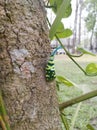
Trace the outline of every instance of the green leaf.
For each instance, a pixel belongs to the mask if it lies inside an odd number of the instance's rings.
[[[63,1],[57,13],[57,15],[51,27],[51,29],[50,28],[49,37],[50,37],[50,39],[53,39],[54,35],[56,34],[57,28],[59,25],[60,24],[62,18],[64,17],[64,11],[66,11],[67,8],[68,8],[68,6],[70,5],[70,2],[71,0],[63,0]],[[63,11],[63,10],[65,10]]]
[[[75,86],[73,82],[72,82],[66,78],[62,76],[57,76],[56,78],[57,82],[61,83],[69,87],[74,86]]]
[[[71,34],[72,36],[72,31],[69,29],[64,29],[64,26],[62,22],[61,21],[57,29],[56,35],[60,38],[65,38],[70,36]]]
[[[88,124],[87,126],[88,130],[95,130],[91,124]]]
[[[56,32],[59,33],[63,32],[64,30],[64,26],[62,22],[60,22],[57,28]]]
[[[97,75],[97,64],[95,63],[91,63],[87,65],[86,69],[86,73],[90,75],[94,75],[93,74]]]
[[[93,56],[97,56],[96,55],[84,49],[84,48],[79,47],[76,49],[84,54],[88,54]]]
[[[54,11],[55,15],[56,14],[61,5],[63,1],[64,0],[49,0],[51,6],[55,6],[51,9]]]
[[[63,19],[64,18],[66,18],[70,16],[72,12],[72,8],[70,3],[69,5],[64,13]]]
[[[55,14],[57,14],[58,10],[59,10],[61,5],[63,1],[64,0],[50,0],[50,5],[52,6],[53,4],[53,8],[52,9]],[[68,4],[70,5],[66,8],[65,12],[63,9],[64,13],[64,14],[63,18],[67,18],[69,15],[70,17],[70,15],[72,11],[71,4]]]
[[[58,32],[56,33],[59,38],[64,38],[68,37],[72,35],[72,31],[69,29],[64,29],[64,31],[62,32]]]

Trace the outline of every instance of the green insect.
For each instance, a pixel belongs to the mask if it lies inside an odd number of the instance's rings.
[[[55,67],[54,61],[54,57],[55,56],[51,55],[49,60],[46,66],[46,79],[47,81],[51,81],[55,79],[56,78]]]
[[[46,66],[45,72],[46,70],[46,79],[47,81],[51,81],[55,79],[56,78],[55,67],[54,60],[54,56],[56,53],[58,49],[63,48],[60,46],[58,46],[51,54],[48,62]]]

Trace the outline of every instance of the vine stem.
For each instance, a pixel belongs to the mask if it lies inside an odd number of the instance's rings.
[[[97,73],[92,74],[88,74],[76,61],[72,58],[72,56],[67,50],[62,43],[58,36],[55,34],[55,36],[58,41],[66,53],[67,55],[78,67],[86,76],[96,76],[97,74]],[[51,25],[47,17],[47,21],[50,27],[51,27]]]
[[[83,71],[85,75],[87,75],[83,68],[74,60],[66,49],[56,34],[55,35],[56,39],[57,39],[62,47],[65,51],[68,56],[79,68]]]
[[[58,41],[68,56],[80,69],[86,74],[86,73],[82,67],[74,60],[66,49],[56,34],[55,35],[55,36]],[[51,27],[51,25],[47,17],[47,21],[50,27]]]
[[[46,8],[54,8],[55,6],[54,5],[48,6],[50,5],[45,5]]]
[[[62,112],[60,112],[61,119],[63,123],[64,127],[66,130],[70,130],[69,127],[68,120],[67,122],[66,115]]]

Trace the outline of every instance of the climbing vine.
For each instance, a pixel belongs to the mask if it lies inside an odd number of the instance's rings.
[[[63,23],[61,22],[62,18],[65,18],[71,15],[72,11],[71,2],[71,0],[49,0],[47,3],[46,8],[51,8],[54,13],[55,13],[56,17],[52,25],[51,24],[48,18],[47,17],[47,21],[48,23],[50,28],[49,35],[50,39],[53,40],[53,38],[56,38],[60,45],[59,47],[58,48],[62,47],[64,50],[66,54],[79,68],[86,76],[97,76],[97,64],[93,63],[89,63],[86,67],[86,69],[83,69],[82,66],[78,65],[80,64],[76,62],[73,57],[79,57],[85,54],[89,54],[90,55],[95,56],[94,54],[88,51],[83,48],[79,48],[78,46],[77,51],[81,52],[80,53],[80,55],[74,55],[70,54],[62,43],[60,39],[61,38],[65,38],[71,36],[73,34],[72,30],[65,28],[64,27]],[[70,130],[67,122],[65,116],[66,115],[62,112],[64,108],[77,103],[93,97],[97,96],[97,91],[93,91],[89,93],[88,93],[76,98],[69,101],[63,103],[59,105],[60,112],[62,121],[64,125],[66,130]],[[71,81],[66,78],[62,76],[55,76],[55,71],[54,64],[53,59],[54,61],[54,55],[51,54],[50,59],[47,65],[46,72],[46,78],[48,79],[49,76],[50,81],[56,78],[56,82],[59,83],[63,83],[68,86],[73,86],[75,85]],[[91,130],[95,130],[94,129],[90,124],[86,126],[88,127],[87,128]],[[75,115],[71,128],[73,129],[75,121],[76,116]],[[76,115],[77,115],[80,108],[81,104],[79,104],[77,110]],[[52,57],[52,61],[51,59]],[[48,65],[49,63],[49,67]],[[57,48],[56,49],[57,51]]]

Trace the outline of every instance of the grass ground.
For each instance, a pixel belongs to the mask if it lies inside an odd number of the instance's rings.
[[[66,56],[64,55],[57,55],[55,58],[55,63],[56,73],[57,75],[61,75],[66,77],[70,80],[75,83],[77,87],[69,87],[61,85],[60,86],[60,91],[58,91],[59,101],[59,102],[63,102],[75,97],[76,97],[84,93],[86,93],[90,91],[95,90],[97,89],[97,76],[93,77],[89,77],[85,76],[81,70]],[[91,124],[96,128],[95,130],[97,130],[97,101],[97,97],[96,97],[89,100],[82,102],[82,104],[78,115],[76,120],[75,127],[73,130],[90,130],[86,128],[86,125],[90,123]],[[76,62],[77,61],[84,69],[88,63],[92,62],[97,63],[97,56],[93,57],[93,56],[86,55],[84,56],[79,58],[75,58]],[[71,125],[71,121],[76,110],[77,105],[73,105],[72,107],[69,107],[65,109],[65,113],[68,119],[69,124]]]

